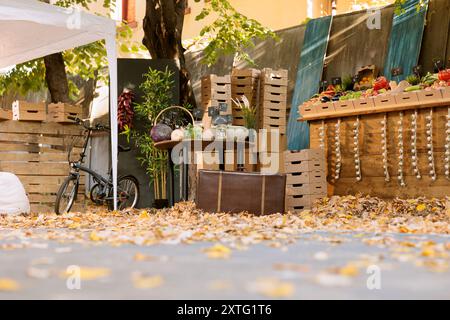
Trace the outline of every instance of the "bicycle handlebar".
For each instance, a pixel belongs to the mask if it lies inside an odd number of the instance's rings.
[[[77,117],[68,116],[67,118],[70,120],[74,121],[77,124],[83,126],[86,130],[97,131],[109,130],[111,129],[107,126],[101,125],[102,124],[97,124],[93,127],[90,126],[85,124],[87,122]]]

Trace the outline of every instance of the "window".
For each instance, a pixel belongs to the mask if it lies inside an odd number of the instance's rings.
[[[131,27],[137,27],[136,16],[136,0],[116,0],[115,6],[113,10],[112,11],[111,17],[117,21],[124,21]]]

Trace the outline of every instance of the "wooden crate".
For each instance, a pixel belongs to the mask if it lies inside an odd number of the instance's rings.
[[[396,101],[395,96],[390,94],[383,94],[385,95],[380,95],[373,98],[375,108],[380,107],[392,106],[397,104]]]
[[[12,120],[12,111],[10,110],[5,110],[1,108],[0,109],[0,121],[8,120]]]
[[[282,93],[272,92],[262,91],[261,94],[261,101],[265,101],[282,102],[287,102],[287,94]]]
[[[283,109],[287,109],[287,105],[286,101],[262,101],[261,108],[273,109],[277,109],[279,110]]]
[[[58,103],[56,104],[49,104],[48,107],[47,122],[66,123],[73,123],[74,121],[68,117],[78,118],[82,118],[82,110],[81,106],[74,105],[62,103]]]
[[[345,100],[343,101],[339,101],[333,102],[333,104],[335,111],[347,111],[354,110],[355,108],[352,100]]]
[[[16,100],[12,105],[13,120],[24,121],[46,121],[46,107],[45,103],[32,103],[25,101],[20,100]]]
[[[271,93],[280,94],[287,96],[288,90],[287,91],[287,86],[264,84],[266,85],[262,86],[261,91],[264,96]]]
[[[257,69],[252,68],[248,68],[244,69],[233,68],[231,75],[232,79],[234,76],[235,78],[244,77],[249,78],[247,77],[255,78],[259,78],[261,71]]]
[[[325,155],[324,150],[320,149],[321,148],[318,148],[314,149],[307,149],[299,151],[286,151],[285,154],[285,158],[287,162],[292,162],[310,160],[325,160]]]
[[[316,105],[312,105],[308,104],[309,105],[304,104],[300,106],[299,112],[302,116],[315,114],[317,113],[317,109]]]
[[[441,90],[422,90],[417,92],[419,102],[423,103],[442,102],[443,98],[443,95]]]
[[[371,97],[367,98],[362,98],[353,100],[353,104],[355,109],[358,110],[371,109],[375,108],[375,106],[374,99]]]
[[[263,85],[272,85],[287,86],[288,84],[288,71],[286,70],[275,70],[268,68],[266,68],[262,70],[261,76]]]
[[[280,132],[280,134],[286,134],[287,121],[286,117],[275,117],[265,116],[265,114],[262,118],[262,128],[267,129],[278,129]]]
[[[313,172],[311,171],[325,171],[325,161],[323,160],[300,160],[298,161],[285,161],[285,172],[288,173]]]
[[[259,155],[258,171],[265,174],[280,174],[284,173],[284,153],[282,152],[260,152]]]
[[[317,113],[322,114],[330,113],[334,113],[335,112],[335,108],[333,102],[327,102],[325,103],[321,103],[316,105],[316,109]]]
[[[444,101],[449,101],[450,103],[450,87],[445,87],[447,88],[444,88],[440,90],[442,94],[442,97]]]
[[[314,170],[316,171],[304,172],[299,172],[288,174],[287,173],[286,180],[286,185],[305,184],[318,183],[322,183],[327,180],[326,179],[326,174],[324,171],[320,170]]]
[[[278,153],[282,153],[286,151],[287,147],[287,136],[276,131],[270,129],[265,131],[261,130],[258,133],[258,152]],[[284,154],[283,157],[284,160]]]
[[[312,194],[313,195],[288,195],[287,194],[285,203],[286,211],[295,212],[311,209],[314,204],[314,202],[324,197],[324,196],[320,195],[316,195]]]
[[[79,141],[76,148],[79,152],[83,141],[82,137],[83,131],[78,125],[66,125],[55,123],[23,122],[10,120],[2,122],[0,126],[0,171],[5,171],[13,173],[18,176],[24,186],[31,203],[31,211],[37,213],[52,212],[57,192],[64,179],[68,176],[70,168],[67,159],[67,146],[72,143],[75,137]],[[85,177],[82,175],[77,204],[78,210],[84,206]]]
[[[417,93],[415,92],[403,92],[405,93],[401,93],[394,95],[395,101],[397,105],[401,105],[413,103],[419,104],[419,99]]]
[[[215,74],[212,74],[202,77],[201,81],[202,87],[207,86],[212,87],[210,86],[214,84],[217,85],[224,85],[231,84],[231,79],[230,75],[221,76],[213,75]]]
[[[286,191],[286,195],[288,196],[303,195],[308,195],[315,194],[325,196],[327,195],[327,185],[326,180],[325,182],[319,183],[314,183],[298,184],[287,186]]]

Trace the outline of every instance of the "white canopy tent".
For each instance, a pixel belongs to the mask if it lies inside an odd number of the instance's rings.
[[[33,0],[0,0],[0,69],[62,51],[91,43],[100,40],[105,40],[108,56],[110,80],[110,106],[112,157],[112,165],[115,205],[117,193],[117,148],[118,144],[117,107],[117,64],[116,41],[116,22],[110,19],[89,14],[77,9],[66,9]]]

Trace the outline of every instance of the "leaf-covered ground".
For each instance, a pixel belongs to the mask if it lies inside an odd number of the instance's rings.
[[[103,292],[108,297],[115,298],[103,282],[130,288],[130,293],[119,297],[158,297],[157,292],[166,292],[162,297],[179,298],[188,297],[185,286],[198,282],[202,292],[192,293],[194,297],[256,298],[261,297],[284,298],[303,298],[319,296],[334,297],[335,292],[326,288],[346,288],[343,292],[357,298],[361,290],[370,297],[366,287],[366,269],[374,264],[386,272],[392,288],[378,297],[400,297],[408,292],[406,281],[416,281],[415,295],[433,289],[424,283],[436,283],[436,297],[444,297],[450,293],[438,289],[443,285],[450,284],[450,199],[424,199],[384,201],[376,198],[347,196],[325,199],[311,210],[296,214],[254,216],[243,213],[235,215],[206,213],[196,210],[192,203],[181,203],[170,209],[162,210],[137,210],[122,212],[107,212],[100,208],[92,208],[84,213],[74,213],[58,216],[51,214],[34,214],[29,217],[0,217],[0,295],[33,297],[41,292],[36,288],[49,284],[47,298],[56,298],[68,293],[64,286],[68,265],[80,265],[82,283],[88,282],[91,290],[78,293],[80,297],[96,297]],[[298,291],[304,285],[312,287],[309,292]],[[197,279],[185,279],[186,275]]]

